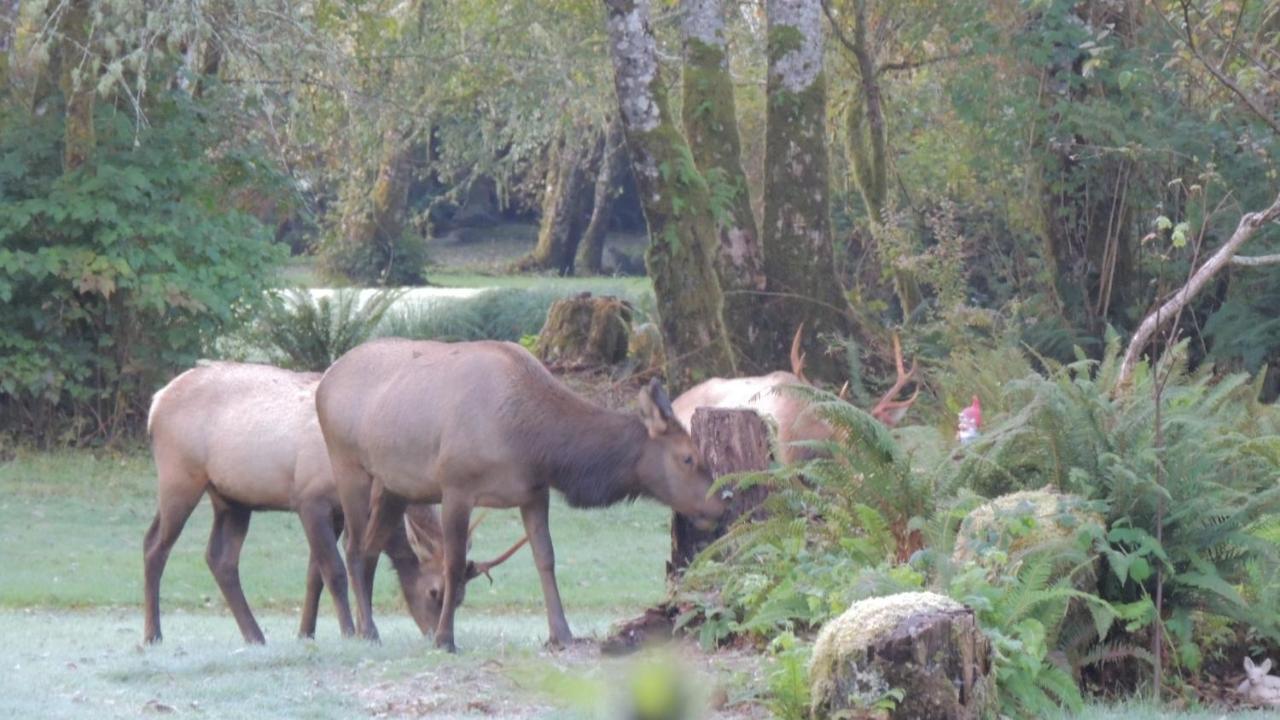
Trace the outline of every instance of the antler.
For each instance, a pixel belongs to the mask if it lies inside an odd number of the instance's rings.
[[[920,390],[918,386],[910,397],[904,400],[894,400],[903,387],[913,379],[917,367],[914,359],[910,370],[905,370],[899,337],[895,333],[893,340],[897,377],[895,383],[884,394],[871,411],[871,415],[887,426],[892,427],[898,423],[916,400]]]
[[[481,563],[468,563],[467,576],[468,581],[483,574],[492,583],[492,578],[489,573],[492,569],[506,561],[519,550],[522,546],[528,542],[527,535],[521,538],[506,551],[492,560]]]
[[[798,377],[803,383],[812,385],[811,381],[803,373],[805,356],[801,349],[801,343],[804,326],[804,321],[801,321],[794,336],[790,352],[790,356],[792,368],[792,373]]]

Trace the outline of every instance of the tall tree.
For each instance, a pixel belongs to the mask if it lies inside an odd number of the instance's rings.
[[[590,219],[579,243],[577,266],[579,273],[599,274],[603,271],[602,257],[606,232],[618,185],[622,182],[627,150],[621,121],[616,112],[608,127],[595,185]]]
[[[713,253],[718,244],[708,188],[696,166],[689,147],[673,121],[659,67],[655,37],[649,24],[649,0],[605,0],[610,50],[619,109],[650,236],[646,262],[654,287],[666,354],[668,380],[676,393],[711,375],[732,376],[735,367],[722,316],[723,298],[713,263]]]
[[[805,344],[813,374],[833,379],[838,371],[836,361],[817,349],[817,333],[845,332],[850,325],[852,311],[835,270],[829,215],[829,180],[825,130],[826,84],[823,63],[823,15],[819,0],[770,0],[766,3],[768,60],[767,81],[767,121],[765,163],[765,208],[762,232],[766,277],[770,296],[767,333],[762,337],[762,349],[778,364],[785,362],[792,334],[803,321],[806,328]]]
[[[591,196],[588,192],[594,170],[599,163],[605,141],[602,134],[586,128],[573,127],[569,129],[557,145],[547,176],[547,184],[544,194],[537,244],[531,253],[516,263],[516,270],[551,269],[564,276],[573,274],[578,245],[587,224],[586,217]]]
[[[71,0],[66,6],[59,24],[62,40],[60,44],[61,68],[60,82],[66,105],[65,139],[63,161],[64,170],[69,172],[82,166],[88,159],[96,143],[93,117],[98,57],[90,51],[91,33],[90,0]]]
[[[866,0],[854,0],[852,33],[850,37],[840,36],[855,58],[859,85],[846,111],[846,152],[855,182],[868,214],[874,240],[882,240],[888,194],[887,131],[880,78],[881,70],[879,60],[869,39]],[[908,318],[922,300],[919,285],[911,270],[892,263],[890,259],[891,274],[904,318]]]
[[[729,68],[725,32],[725,11],[723,0],[683,0],[682,5],[682,27],[684,54],[682,120],[695,163],[707,181],[712,194],[717,234],[716,270],[725,296],[724,316],[727,332],[740,360],[746,358],[750,364],[761,365],[769,359],[754,352],[760,337],[760,295],[766,286],[756,221],[751,207],[746,176],[741,163],[740,137],[737,123],[734,90]]]

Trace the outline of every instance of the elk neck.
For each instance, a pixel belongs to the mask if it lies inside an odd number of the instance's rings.
[[[644,494],[637,477],[636,469],[648,438],[648,433],[640,419],[631,414],[612,411],[582,402],[539,413],[538,421],[522,423],[524,449],[532,460],[530,466],[538,478],[560,492],[571,506],[582,508],[609,506],[625,500],[632,500]]]

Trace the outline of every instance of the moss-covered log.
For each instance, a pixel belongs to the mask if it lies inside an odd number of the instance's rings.
[[[816,641],[810,666],[811,711],[814,718],[853,717],[882,717],[906,720],[975,720],[992,716],[996,694],[990,643],[977,624],[973,611],[946,597],[926,592],[912,592],[861,600],[823,627]],[[889,699],[893,689],[903,694],[887,713],[876,706]]]
[[[556,301],[549,309],[547,319],[538,337],[535,353],[544,363],[568,368],[593,368],[621,363],[627,358],[631,333],[631,309],[628,304],[614,297],[593,297],[588,293],[581,296]]]
[[[59,25],[62,38],[60,43],[61,65],[61,88],[66,102],[63,163],[64,171],[70,172],[82,166],[92,153],[96,142],[93,114],[97,79],[97,61],[88,51],[91,40],[90,0],[70,0]]]
[[[575,130],[562,139],[550,172],[544,196],[537,244],[531,253],[517,262],[514,269],[521,271],[550,269],[563,276],[573,274],[577,248],[586,225],[587,202],[590,198],[588,188],[594,175],[593,166],[598,165],[603,139],[596,133]]]
[[[618,103],[633,169],[649,229],[650,240],[645,259],[655,289],[656,307],[667,353],[667,374],[671,392],[676,394],[707,377],[734,375],[735,366],[722,317],[723,298],[713,265],[713,254],[718,244],[708,188],[672,118],[664,85],[660,76],[655,38],[649,24],[649,0],[605,0],[610,48]]]
[[[767,119],[765,174],[765,207],[762,238],[769,299],[765,313],[769,323],[760,345],[775,367],[786,367],[791,338],[802,321],[810,375],[834,380],[839,374],[839,364],[817,346],[819,333],[844,333],[850,328],[852,311],[836,273],[829,218],[829,183],[825,128],[826,83],[823,68],[823,28],[820,0],[770,0],[766,5],[768,26]]]
[[[615,115],[608,126],[595,183],[590,219],[579,242],[576,265],[578,274],[600,274],[603,270],[603,255],[604,243],[614,199],[618,194],[626,161],[627,150],[620,118]]]
[[[683,0],[682,26],[684,51],[682,121],[695,163],[708,183],[715,209],[717,237],[716,268],[724,296],[724,316],[726,329],[739,361],[746,360],[748,365],[767,367],[767,357],[758,357],[755,351],[760,337],[760,309],[766,284],[756,222],[751,206],[746,176],[741,164],[740,136],[737,124],[733,82],[729,70],[724,25],[725,12],[723,0]]]

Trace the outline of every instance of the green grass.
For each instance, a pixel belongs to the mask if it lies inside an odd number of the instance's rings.
[[[9,559],[0,588],[0,608],[78,608],[98,605],[140,606],[142,538],[154,514],[154,476],[149,455],[98,456],[85,452],[24,455],[0,466],[0,545]],[[557,500],[552,508],[552,530],[557,552],[557,575],[571,623],[576,610],[633,611],[663,597],[669,511],[647,501],[592,512],[569,509]],[[241,559],[242,585],[254,610],[296,611],[303,593],[307,548],[298,519],[290,513],[255,513]],[[208,502],[201,502],[174,548],[162,582],[162,610],[222,607],[222,598],[203,559],[211,518]],[[494,585],[481,578],[470,585],[464,609],[542,609],[542,593],[529,552],[526,548],[494,572]],[[477,558],[494,556],[524,534],[516,511],[492,511],[477,531],[471,555]],[[377,577],[375,599],[384,613],[398,608],[398,591],[384,558]],[[327,598],[322,608],[321,632],[330,618]]]

